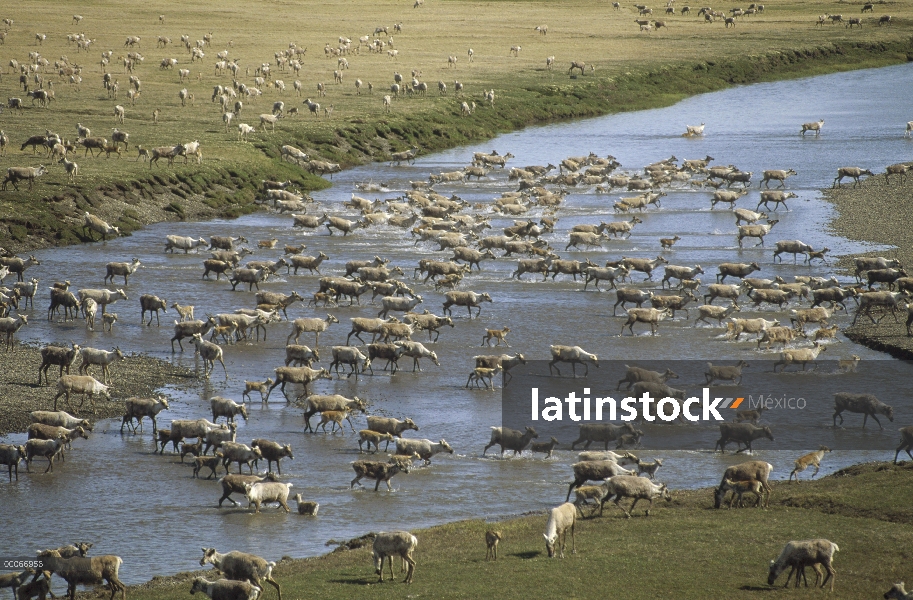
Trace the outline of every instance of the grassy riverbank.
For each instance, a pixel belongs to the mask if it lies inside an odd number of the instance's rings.
[[[4,57],[26,62],[28,52],[37,51],[51,60],[62,55],[84,68],[79,89],[47,72],[58,99],[48,108],[33,107],[10,74],[0,82],[5,97],[23,96],[26,110],[4,112],[4,128],[13,146],[0,161],[0,167],[36,165],[47,159],[18,148],[27,137],[49,129],[73,140],[76,121],[93,129],[93,134],[110,137],[115,103],[126,106],[126,122],[118,127],[130,133],[131,149],[120,160],[77,156],[81,174],[76,185],[67,185],[62,168],[54,163],[32,191],[0,193],[0,245],[12,251],[86,241],[81,228],[84,211],[95,213],[127,232],[156,221],[236,216],[255,210],[255,191],[261,178],[291,179],[303,189],[316,189],[328,183],[278,159],[278,146],[289,142],[312,154],[347,165],[385,159],[390,151],[416,145],[428,152],[484,139],[531,124],[668,105],[688,96],[733,85],[901,63],[913,55],[908,33],[913,7],[891,3],[879,4],[862,29],[814,25],[820,13],[858,13],[857,7],[837,2],[791,2],[739,20],[733,29],[706,23],[695,15],[662,17],[669,27],[648,34],[638,31],[632,10],[574,0],[556,3],[433,1],[415,9],[405,1],[353,2],[329,1],[302,13],[293,5],[259,2],[222,4],[217,12],[168,0],[152,4],[118,6],[116,13],[106,2],[82,2],[51,17],[35,0],[6,8],[14,23],[2,48]],[[231,84],[229,75],[214,75],[215,53],[225,48],[240,64],[239,80],[254,86],[253,69],[262,62],[274,62],[269,80],[283,79],[288,90],[283,94],[264,84],[261,98],[243,98],[244,109],[226,132],[217,103],[209,102],[214,84]],[[341,86],[332,84],[337,59],[324,57],[323,46],[343,35],[357,41],[380,25],[391,27],[397,59],[363,50],[349,55]],[[136,143],[148,147],[200,140],[205,158],[203,165],[150,166],[134,160]],[[385,113],[381,102],[396,70],[408,77],[413,68],[430,87],[428,98],[395,98],[391,112]],[[255,125],[278,99],[304,113],[281,120],[275,132],[253,134],[248,142],[238,142],[235,127],[240,121]],[[126,97],[129,76],[119,58],[127,35],[140,35],[145,61],[133,72],[141,81],[141,93],[134,106]],[[277,70],[272,56],[291,42],[308,49],[299,74]],[[198,40],[211,30],[214,40],[203,61],[192,63],[178,43],[181,33]],[[115,51],[108,69],[120,83],[120,96],[111,99],[101,86],[100,51]],[[312,118],[300,101],[308,96],[334,108],[331,118]],[[81,31],[95,41],[87,55],[66,42],[66,33]],[[159,68],[160,59],[173,57],[192,73],[183,83],[175,70]],[[597,68],[580,77],[568,78],[570,60],[583,60]],[[195,102],[182,108],[177,94],[183,86],[195,95]],[[373,94],[355,94],[355,78],[374,84]],[[459,108],[463,100],[478,104],[472,116],[462,118]],[[878,17],[889,12],[894,17],[891,26],[874,26]],[[466,86],[463,99],[452,95],[455,78]],[[316,83],[327,83],[327,97],[317,99]],[[481,99],[487,89],[495,89],[494,106]],[[171,38],[170,46],[155,48],[158,35]],[[438,79],[448,84],[448,95],[436,93]],[[301,80],[302,97],[295,96],[291,82]],[[554,69],[545,69],[545,56],[556,56]],[[447,55],[458,57],[456,69],[447,68]],[[511,45],[523,48],[516,58],[507,56]],[[79,12],[85,19],[74,25],[69,12]],[[39,47],[35,39],[36,31],[49,36]],[[547,23],[548,35],[541,35],[533,28]],[[158,125],[152,122],[152,109],[161,110]],[[392,23],[403,23],[402,32],[393,32]],[[475,53],[471,65],[466,52],[471,46]]]
[[[371,565],[370,546],[305,560],[283,560],[275,570],[285,598],[481,598],[495,594],[504,598],[584,598],[613,589],[630,600],[666,597],[679,599],[740,598],[788,594],[790,598],[819,598],[820,590],[774,590],[766,585],[767,566],[788,540],[826,537],[841,546],[834,560],[837,598],[878,597],[895,582],[911,576],[908,549],[913,546],[913,509],[908,501],[913,488],[913,463],[876,463],[852,467],[820,480],[799,485],[775,482],[770,509],[712,510],[711,490],[676,491],[670,503],[659,501],[648,519],[639,508],[629,521],[610,503],[603,517],[577,521],[577,553],[562,560],[546,559],[542,537],[546,517],[541,513],[497,523],[479,521],[459,522],[414,532],[419,540],[414,585],[377,584]],[[196,573],[154,579],[127,592],[132,600],[162,600],[185,596]],[[484,532],[491,527],[504,532],[498,563],[485,563]],[[320,518],[332,518],[330,506]],[[555,504],[560,501],[561,490],[556,487]]]

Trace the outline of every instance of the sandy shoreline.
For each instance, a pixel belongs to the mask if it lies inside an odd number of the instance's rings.
[[[863,254],[858,256],[874,256],[879,255],[899,259],[904,266],[913,265],[913,234],[909,228],[913,220],[913,186],[913,180],[902,185],[899,178],[895,176],[887,183],[883,174],[866,179],[855,189],[848,184],[838,189],[823,189],[823,196],[835,206],[838,214],[829,225],[830,230],[837,235],[856,241],[864,241],[893,246],[897,250]],[[886,352],[898,358],[913,359],[913,337],[907,337],[904,313],[898,316],[898,324],[889,315],[875,326],[867,319],[861,319],[857,325],[846,329],[844,333],[852,340],[873,349]],[[854,274],[853,256],[840,258],[837,264],[845,274]]]

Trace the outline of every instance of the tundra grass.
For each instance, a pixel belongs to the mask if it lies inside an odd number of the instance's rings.
[[[818,481],[793,484],[774,482],[771,508],[713,509],[711,490],[675,492],[671,503],[658,500],[650,517],[646,518],[639,504],[632,519],[627,519],[609,502],[603,517],[577,519],[577,554],[548,560],[542,535],[547,518],[543,513],[496,523],[477,521],[458,522],[414,532],[419,541],[414,557],[417,562],[414,584],[405,587],[396,561],[397,583],[378,584],[371,565],[370,546],[305,560],[283,560],[276,569],[284,598],[479,598],[495,596],[506,598],[575,598],[618,597],[633,600],[663,597],[682,599],[820,598],[822,591],[809,588],[782,590],[786,575],[781,575],[776,588],[767,587],[767,566],[789,540],[825,537],[840,546],[833,562],[837,573],[835,598],[868,598],[882,595],[894,582],[911,578],[910,555],[913,544],[913,508],[908,501],[913,488],[913,464],[877,463],[850,468]],[[129,591],[133,600],[165,600],[189,590],[192,573],[158,579]],[[485,562],[484,532],[490,528],[503,532],[498,562]],[[321,518],[332,518],[330,506]]]
[[[0,85],[0,97],[23,97],[25,110],[3,112],[2,127],[12,141],[0,167],[38,165],[47,159],[18,148],[27,137],[49,129],[73,141],[77,121],[108,139],[114,126],[130,133],[131,148],[120,158],[76,157],[81,170],[76,185],[68,185],[62,167],[53,163],[31,192],[0,191],[0,245],[14,250],[86,240],[80,232],[82,212],[89,210],[129,231],[152,221],[235,216],[255,210],[254,191],[261,178],[292,178],[302,189],[316,189],[328,183],[278,159],[281,144],[295,144],[314,156],[349,165],[386,159],[389,152],[417,145],[425,152],[481,140],[531,124],[662,106],[691,95],[739,84],[891,64],[913,57],[909,28],[913,7],[899,3],[878,3],[874,15],[865,14],[863,29],[814,25],[819,13],[843,13],[845,18],[860,14],[861,5],[838,2],[791,2],[769,6],[764,13],[740,19],[733,28],[704,23],[696,14],[667,16],[656,6],[654,18],[665,20],[667,27],[651,33],[639,32],[631,6],[614,11],[609,3],[575,0],[557,2],[432,0],[415,9],[408,0],[331,0],[314,4],[262,1],[191,5],[175,1],[138,3],[80,2],[46,3],[28,0],[4,7],[3,17],[12,19],[0,56],[24,63],[35,50],[53,62],[63,56],[83,67],[81,85],[74,87],[48,69],[44,76],[57,98],[47,109],[31,105],[8,66]],[[273,63],[267,82],[282,78],[287,87],[284,95],[264,84],[261,98],[242,98],[245,107],[226,132],[218,104],[211,101],[213,86],[230,84],[231,77],[214,73],[215,54],[224,48],[241,66],[239,79],[251,86],[257,65]],[[342,84],[332,84],[337,61],[324,55],[324,45],[337,46],[340,35],[353,43],[379,26],[388,26],[397,57],[363,51],[349,57]],[[135,144],[148,148],[195,140],[202,142],[204,165],[155,165],[136,160]],[[409,81],[414,68],[429,85],[428,97],[396,98],[389,113],[381,103],[397,70]],[[140,96],[133,105],[125,94],[130,85],[121,60],[127,35],[138,35],[145,60],[133,73],[142,83]],[[237,140],[237,123],[256,126],[278,99],[302,113],[280,120],[275,132],[259,131],[244,142]],[[278,71],[272,56],[292,43],[307,49],[300,74]],[[183,33],[197,41],[211,31],[213,40],[203,60],[192,64],[178,40]],[[107,69],[120,83],[116,101],[103,90],[100,53],[114,51]],[[334,109],[331,118],[310,115],[301,101],[308,97]],[[87,53],[66,42],[66,33],[83,32],[94,41]],[[192,74],[182,83],[176,69],[159,69],[160,60],[173,57]],[[572,59],[595,66],[573,79],[566,71]],[[126,106],[126,123],[114,123],[113,106]],[[184,86],[196,97],[183,108],[177,94]],[[460,102],[476,102],[473,115],[461,117]],[[454,97],[453,81],[464,83],[464,97]],[[874,24],[884,13],[893,15],[889,27]],[[483,101],[484,90],[495,90],[494,106]],[[327,84],[327,97],[317,98],[317,82]],[[170,37],[171,45],[156,48],[157,36]],[[295,96],[292,81],[302,81],[302,97]],[[447,95],[437,93],[438,80],[448,84]],[[518,57],[507,56],[512,45],[522,46]],[[547,36],[533,30],[541,23],[549,25]],[[545,57],[556,56],[554,68],[546,70]],[[457,55],[456,69],[448,67],[447,56]],[[360,96],[354,88],[356,77],[364,82]],[[85,17],[77,26],[70,17],[74,12]],[[151,121],[154,109],[161,111],[157,125]],[[48,35],[39,47],[34,34]],[[474,49],[474,62],[468,63],[468,48]]]

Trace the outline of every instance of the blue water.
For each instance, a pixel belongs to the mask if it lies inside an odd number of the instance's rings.
[[[636,336],[618,336],[622,318],[612,318],[613,292],[585,292],[566,275],[544,284],[527,274],[522,282],[508,280],[517,260],[499,258],[465,280],[461,288],[490,293],[493,299],[472,322],[455,310],[456,328],[443,330],[439,343],[426,345],[438,353],[442,367],[423,361],[423,373],[403,373],[319,382],[315,391],[369,398],[371,413],[413,418],[422,429],[407,436],[448,440],[456,454],[436,456],[433,466],[394,478],[395,493],[350,490],[351,462],[359,458],[353,434],[302,434],[301,410],[287,405],[277,391],[268,407],[253,404],[250,422],[239,424],[239,442],[263,436],[293,445],[295,460],[283,462],[283,479],[294,484],[292,491],[323,505],[316,520],[269,509],[256,517],[236,508],[215,508],[221,490],[214,481],[194,480],[173,455],[153,456],[150,434],[119,436],[119,422],[100,422],[90,440],[79,440],[53,474],[22,474],[17,484],[0,483],[0,555],[25,555],[36,549],[84,540],[95,542],[94,553],[116,553],[125,559],[121,578],[129,584],[196,566],[201,546],[250,551],[272,558],[312,556],[326,551],[322,542],[389,528],[416,528],[459,519],[503,516],[550,507],[563,500],[575,452],[560,449],[550,461],[538,457],[501,461],[480,456],[491,426],[500,424],[500,394],[463,389],[475,354],[496,352],[478,347],[485,328],[510,327],[510,351],[547,359],[549,344],[576,344],[605,358],[633,360],[661,357],[727,361],[762,357],[751,342],[727,343],[716,328],[691,328],[692,321],[663,322],[656,338],[637,325]],[[903,138],[913,65],[742,87],[691,98],[670,107],[526,129],[481,144],[420,157],[414,166],[369,165],[335,175],[333,187],[314,195],[319,206],[307,212],[359,216],[340,204],[354,192],[371,199],[397,197],[411,181],[467,165],[473,152],[496,150],[515,154],[507,166],[553,163],[590,152],[617,157],[627,173],[674,154],[679,160],[715,156],[714,164],[733,164],[760,177],[762,169],[796,169],[787,187],[797,195],[767,241],[797,238],[838,255],[878,248],[838,238],[826,227],[834,212],[817,191],[830,185],[838,167],[856,165],[882,172],[883,166],[908,159],[911,142]],[[361,230],[345,238],[292,229],[290,215],[259,213],[231,221],[159,224],[111,242],[34,252],[43,263],[26,272],[42,280],[32,320],[17,336],[26,342],[66,341],[147,354],[195,368],[192,352],[170,353],[172,310],[161,327],[140,327],[137,297],[146,292],[196,307],[197,316],[254,306],[253,293],[234,291],[223,281],[201,281],[203,254],[163,254],[165,235],[243,235],[252,241],[279,237],[280,245],[307,243],[307,254],[328,253],[323,275],[342,275],[345,261],[381,254],[401,266],[428,309],[440,315],[442,294],[409,278],[418,259],[450,257],[390,226]],[[563,252],[570,226],[604,220],[621,193],[602,196],[582,187],[569,193],[555,233],[544,236],[563,256],[599,262],[624,256],[653,257],[659,253],[658,237],[676,234],[683,238],[667,256],[673,264],[705,266],[704,283],[712,281],[716,263],[732,260],[763,263],[759,277],[836,274],[828,266],[773,265],[769,248],[737,248],[734,221],[728,209],[710,210],[710,191],[669,190],[661,209],[649,208],[631,238],[585,252]],[[121,316],[112,333],[88,333],[82,323],[47,323],[47,283],[68,278],[75,288],[101,286],[105,263],[135,257],[144,264],[125,289],[131,298],[110,307]],[[171,419],[209,417],[208,397],[217,394],[240,400],[244,379],[264,379],[283,362],[288,323],[270,326],[268,342],[225,347],[228,382],[218,372],[197,394],[166,389],[173,408],[159,416],[164,427]],[[743,458],[699,452],[664,452],[660,478],[674,488],[714,485],[725,466]],[[436,188],[486,207],[502,191],[515,189],[504,170],[477,182]],[[321,337],[321,366],[328,366],[331,345],[344,344],[351,317],[374,317],[380,308],[363,304],[329,310],[341,320]],[[318,276],[281,274],[262,289],[308,295],[316,291]],[[892,458],[881,454],[837,451],[827,456],[821,475],[857,461]],[[829,347],[828,359],[859,356],[868,361],[886,357],[844,340]],[[764,450],[760,443],[754,456],[775,463],[774,478],[786,479],[795,455]],[[826,119],[821,137],[798,136],[801,123]],[[390,193],[357,193],[355,182],[386,182]],[[288,310],[291,318],[328,313],[297,303]],[[703,138],[681,138],[686,125],[707,123]],[[895,406],[897,424],[911,423],[911,406]],[[149,547],[169,548],[149,568],[145,556]],[[494,216],[489,234],[497,234],[512,220]],[[757,185],[739,205],[755,209]],[[788,318],[767,309],[741,315]],[[275,259],[282,251],[259,251],[254,259]],[[55,514],[55,519],[22,518],[33,514]],[[2,440],[20,442],[25,436],[11,435]],[[897,436],[892,427],[881,435]],[[692,387],[702,382],[675,382]]]

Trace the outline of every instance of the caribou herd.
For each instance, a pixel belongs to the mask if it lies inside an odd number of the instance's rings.
[[[674,156],[640,168],[623,168],[615,157],[591,154],[554,160],[559,164],[513,166],[513,153],[476,152],[470,164],[456,170],[433,173],[401,190],[372,189],[380,198],[353,197],[341,205],[319,203],[287,182],[264,181],[258,202],[286,222],[254,245],[243,237],[165,235],[162,261],[184,264],[193,254],[201,257],[194,270],[181,271],[187,282],[241,304],[231,313],[211,314],[206,306],[190,306],[168,289],[138,296],[143,329],[175,308],[171,352],[185,352],[185,339],[201,358],[201,377],[210,379],[218,361],[230,396],[211,398],[212,420],[172,421],[170,428],[159,427],[155,416],[170,408],[167,399],[127,399],[122,423],[133,433],[150,416],[154,440],[194,457],[194,477],[205,467],[226,472],[223,501],[234,491],[244,493],[255,512],[274,501],[287,511],[291,484],[273,481],[272,464],[292,457],[292,444],[257,438],[250,446],[236,441],[238,414],[247,422],[251,392],[258,391],[264,406],[277,386],[287,404],[304,407],[305,431],[331,433],[376,408],[361,397],[333,393],[343,377],[366,398],[389,378],[432,377],[455,369],[468,374],[465,395],[511,385],[512,376],[534,358],[549,362],[543,376],[585,378],[601,365],[598,354],[578,345],[576,327],[553,339],[530,334],[521,308],[527,290],[547,290],[557,323],[576,318],[563,307],[578,292],[605,299],[598,315],[585,315],[604,338],[652,336],[674,342],[684,331],[705,337],[708,346],[737,360],[735,365],[709,364],[704,384],[741,383],[748,353],[775,351],[774,371],[814,366],[855,307],[854,325],[861,316],[877,326],[886,316],[906,316],[907,335],[913,335],[913,281],[895,257],[859,258],[851,275],[822,270],[829,248],[778,237],[776,224],[797,218],[785,203],[798,195],[785,188],[793,169],[763,170],[755,206],[750,191],[753,172],[714,163],[713,157],[680,161]],[[605,453],[572,464],[576,505],[552,513],[546,535],[548,554],[563,553],[563,538],[589,499],[603,506],[611,497],[629,518],[637,501],[670,496],[666,485],[650,483],[663,463],[609,452],[608,442],[637,446],[645,432],[629,427],[582,427],[578,443],[604,442]],[[455,454],[447,440],[409,439],[402,434],[419,429],[413,420],[371,416],[358,435],[359,452],[380,453],[379,444],[395,442],[397,452],[389,461],[357,460],[351,488],[366,477],[392,490],[391,478],[440,453]],[[731,215],[730,261],[702,265],[676,259],[701,241],[676,229],[653,238],[642,232],[683,194],[700,194],[712,212]],[[116,396],[120,351],[83,348],[74,342],[70,347],[45,347],[38,375],[59,366],[56,397],[72,408],[71,395]],[[123,276],[123,289],[68,291],[69,281],[52,285],[47,320],[84,318],[91,331],[100,305],[104,337],[118,338],[108,305],[131,298],[130,283],[148,277],[140,258],[104,264],[104,283]],[[25,283],[22,272],[40,261],[6,256],[0,258],[0,280],[15,272],[20,282],[0,291],[0,331],[10,352],[17,332],[28,326],[27,307],[39,290],[37,278]],[[288,333],[274,369],[240,385],[229,368],[243,350],[278,327]],[[47,457],[49,472],[65,445],[88,433],[81,421],[78,429],[35,433],[48,438],[25,449],[0,445],[0,454],[12,475],[21,458]],[[521,455],[526,448],[551,455],[560,441],[535,442],[537,431],[492,427],[489,445]],[[774,434],[756,415],[721,427],[720,451],[734,441],[742,452]],[[769,497],[768,473],[726,473],[717,491],[717,507],[731,490],[730,507],[746,493]],[[636,393],[659,393],[682,401],[683,394],[666,383],[678,375],[630,367],[621,381]],[[513,354],[466,354],[458,365],[443,359],[441,336],[500,346],[513,329]],[[875,398],[848,392],[838,396],[834,424],[844,411],[892,420],[893,409]],[[198,142],[150,149],[150,164],[179,157],[203,159]],[[397,241],[410,260],[372,255],[363,239],[369,233]],[[380,561],[396,552],[411,562],[412,535],[374,542]],[[471,179],[501,187],[500,196],[473,204],[459,197]],[[339,171],[339,165],[311,160],[302,150],[283,145],[281,155],[323,175]],[[588,223],[570,210],[581,193],[606,199]],[[85,236],[118,237],[120,229],[85,211]],[[43,166],[27,170],[9,169],[5,183],[32,182],[47,171]],[[390,154],[392,169],[413,164],[420,150],[416,147]],[[833,183],[860,178],[871,170],[841,166]],[[825,451],[797,462],[796,474],[810,464],[817,469]],[[102,566],[116,588],[118,560]],[[297,495],[300,514],[316,514],[316,508]],[[274,128],[282,107],[274,115],[261,115],[261,126]],[[360,254],[342,257],[331,248],[359,248]],[[79,376],[68,374],[77,354],[83,358]],[[252,472],[265,457],[269,479]],[[100,366],[104,384],[87,373],[91,365]],[[194,589],[210,593],[211,582],[195,580]],[[321,333],[341,343],[321,347]],[[818,135],[823,121],[802,126]],[[270,562],[253,583],[269,579]],[[618,504],[625,497],[634,499],[629,510]],[[236,462],[241,480],[227,474]],[[802,274],[784,277],[788,269],[801,269]],[[503,282],[487,286],[494,272]],[[412,358],[411,372],[398,362]],[[906,433],[900,451],[912,447]]]

